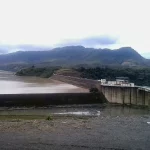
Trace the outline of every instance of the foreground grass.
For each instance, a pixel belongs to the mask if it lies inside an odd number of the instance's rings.
[[[51,121],[56,119],[67,118],[71,118],[76,120],[77,119],[81,119],[86,120],[92,117],[88,116],[78,116],[64,115],[54,115],[56,116],[48,115],[49,116],[42,115],[38,116],[40,115],[0,115],[0,121],[7,120],[46,120]]]
[[[14,120],[12,119],[16,120],[19,119],[24,120],[28,120],[41,119],[45,119],[46,117],[46,116],[32,115],[0,115],[0,120]]]

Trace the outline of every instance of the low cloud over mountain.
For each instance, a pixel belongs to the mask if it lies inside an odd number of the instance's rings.
[[[68,46],[75,45],[73,46],[82,45],[86,47],[94,47],[92,48],[100,47],[98,48],[103,47],[108,47],[112,45],[117,44],[118,39],[116,37],[112,37],[105,35],[100,35],[102,36],[97,36],[89,37],[81,39],[70,39],[72,40],[68,39],[63,41],[59,44],[56,45],[59,46],[66,46],[70,45]]]
[[[38,51],[49,50],[56,47],[70,46],[75,45],[73,46],[81,45],[85,47],[100,48],[108,48],[112,45],[118,44],[117,43],[118,39],[117,38],[105,35],[101,36],[86,37],[87,38],[77,39],[67,39],[60,42],[59,43],[52,46],[51,45],[47,46],[41,46],[28,44],[18,45],[8,45],[0,44],[0,54],[11,53],[11,52],[22,51]]]

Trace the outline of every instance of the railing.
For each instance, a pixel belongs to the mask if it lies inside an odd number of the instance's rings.
[[[150,88],[148,87],[139,87],[138,90],[143,90],[149,92],[150,92]]]
[[[115,84],[103,84],[102,82],[101,86],[108,86],[121,87],[138,87],[135,85],[133,86],[129,84],[123,84],[119,85]]]

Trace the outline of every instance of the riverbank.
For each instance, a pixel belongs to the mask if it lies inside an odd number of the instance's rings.
[[[149,115],[138,116],[133,116],[128,117],[124,116],[104,116],[84,118],[72,117],[66,117],[54,119],[49,121],[44,119],[40,120],[10,120],[0,121],[0,149],[3,150],[7,149],[8,150],[18,150],[22,149],[41,150],[47,150],[51,149],[56,150],[78,150],[76,149],[83,150],[126,150],[133,149],[148,150],[150,146],[150,125],[147,123],[150,119]]]

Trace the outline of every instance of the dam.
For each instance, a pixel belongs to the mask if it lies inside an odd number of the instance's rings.
[[[43,106],[41,105],[75,104],[88,104],[101,103],[108,102],[114,104],[123,104],[128,105],[145,106],[150,107],[150,89],[146,87],[135,86],[131,85],[132,86],[123,85],[121,86],[117,85],[103,84],[101,81],[70,76],[66,76],[54,74],[50,79],[35,78],[17,77],[12,74],[8,73],[7,74],[2,72],[1,78],[0,106],[12,106],[19,105],[17,106],[26,105],[36,105]],[[95,87],[100,91],[97,93],[89,93],[89,89]]]
[[[47,106],[51,105],[80,104],[90,104],[103,103],[104,97],[103,99],[99,93],[93,94],[94,93],[89,93],[89,89],[81,87],[74,83],[73,85],[69,84],[66,83],[68,82],[62,82],[58,80],[41,78],[37,77],[33,77],[15,76],[13,72],[1,71],[0,72],[0,107],[7,106],[5,107],[14,106]]]
[[[65,76],[61,75],[53,75],[53,77],[51,78],[65,82],[70,84],[74,84],[85,88],[89,88],[95,87],[99,89],[101,95],[103,95],[109,103],[121,104],[130,105],[142,106],[146,106],[150,107],[150,89],[145,87],[137,86],[119,86],[113,85],[101,84],[101,82],[96,80],[86,79],[82,78]]]
[[[136,86],[134,87],[115,86],[103,85],[101,85],[101,90],[104,95],[109,102],[111,103],[115,103],[131,105],[149,106],[150,106],[150,90],[147,90],[143,88],[137,87]]]

